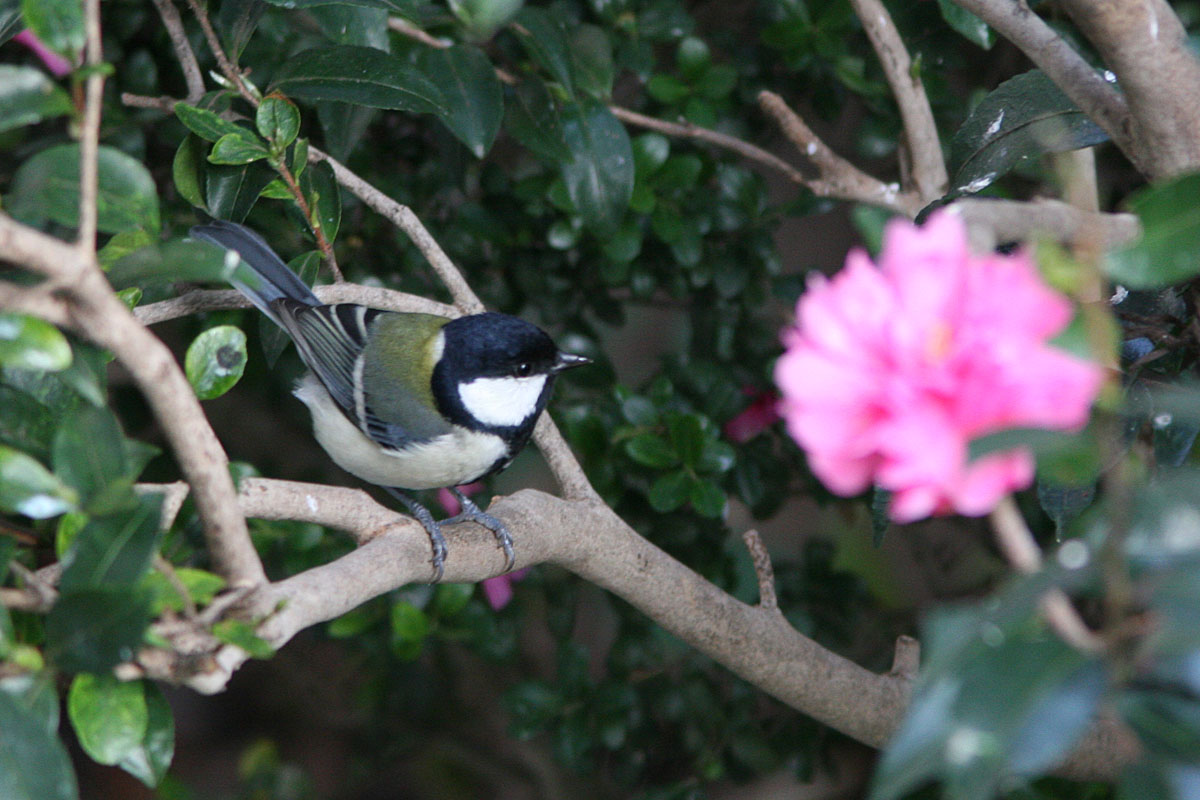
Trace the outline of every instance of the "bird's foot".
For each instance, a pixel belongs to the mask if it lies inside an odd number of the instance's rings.
[[[478,506],[456,487],[450,487],[450,492],[460,501],[461,509],[459,514],[442,521],[442,524],[451,524],[463,521],[472,521],[486,528],[491,531],[504,551],[506,558],[504,572],[510,572],[515,565],[515,554],[511,535],[502,521],[482,510]]]
[[[401,502],[415,519],[424,527],[431,541],[432,551],[432,564],[434,571],[433,583],[441,582],[444,572],[444,563],[447,552],[447,546],[439,524],[426,507],[396,489],[389,487],[384,487],[386,491]]]

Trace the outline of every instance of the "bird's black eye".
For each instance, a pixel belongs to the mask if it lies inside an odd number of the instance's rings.
[[[528,362],[523,362],[518,364],[515,371],[515,375],[520,378],[528,377],[532,374],[533,370],[532,364]]]

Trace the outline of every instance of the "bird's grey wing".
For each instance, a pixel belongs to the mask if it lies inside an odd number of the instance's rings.
[[[395,449],[445,433],[449,428],[429,403],[424,405],[404,381],[385,381],[366,368],[366,354],[371,326],[379,318],[396,314],[348,303],[319,306],[306,306],[284,300],[279,303],[284,325],[296,343],[303,361],[314,373],[349,420],[367,436],[386,448]]]

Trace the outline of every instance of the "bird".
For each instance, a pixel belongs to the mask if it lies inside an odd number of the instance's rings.
[[[440,526],[469,519],[490,530],[506,555],[506,572],[516,565],[512,537],[502,521],[482,510],[457,488],[505,469],[527,443],[560,371],[591,363],[587,357],[561,351],[544,330],[520,318],[496,312],[475,313],[452,319],[430,314],[382,310],[354,303],[323,304],[255,230],[222,219],[190,228],[191,238],[217,245],[239,259],[228,281],[291,337],[307,370],[292,392],[309,409],[315,439],[340,468],[394,496],[424,528],[431,541],[434,582],[442,580],[447,547]],[[407,492],[447,487],[461,503],[461,513],[440,522]]]

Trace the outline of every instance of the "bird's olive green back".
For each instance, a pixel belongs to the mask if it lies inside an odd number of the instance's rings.
[[[438,357],[438,333],[449,320],[439,316],[415,313],[390,312],[381,314],[372,322],[365,350],[363,381],[366,402],[380,420],[403,431],[406,438],[420,440],[435,437],[449,431],[449,425],[437,410],[430,384],[430,378]]]

